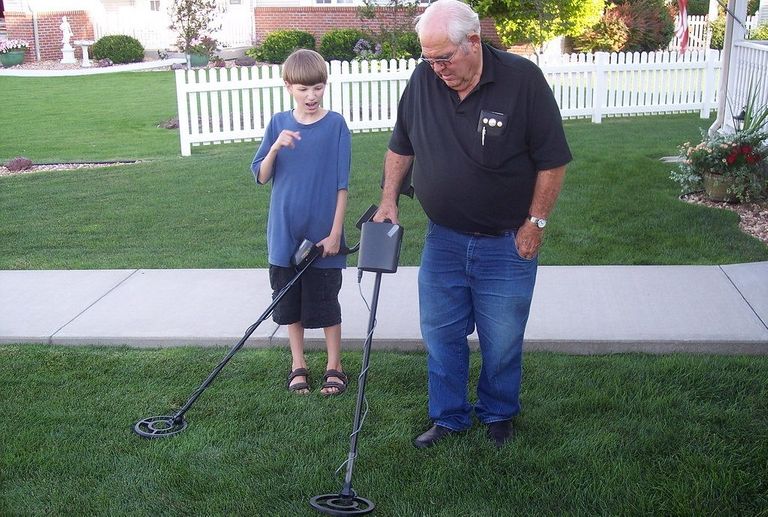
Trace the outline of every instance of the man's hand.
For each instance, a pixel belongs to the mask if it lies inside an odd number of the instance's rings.
[[[398,224],[398,209],[395,204],[387,203],[382,203],[378,210],[372,219],[375,222],[383,222],[387,220],[394,224]]]
[[[528,220],[526,220],[518,230],[516,237],[516,243],[520,256],[525,259],[530,260],[536,257],[542,242],[543,232],[544,230],[539,228]]]

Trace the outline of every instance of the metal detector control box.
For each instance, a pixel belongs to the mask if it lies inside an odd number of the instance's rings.
[[[403,228],[399,225],[386,222],[367,222],[362,224],[358,260],[358,269],[365,271],[383,273],[396,273],[398,265],[403,233]]]

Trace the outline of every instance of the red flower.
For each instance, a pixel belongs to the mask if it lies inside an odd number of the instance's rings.
[[[733,150],[726,158],[726,163],[729,165],[733,165],[736,161],[738,157],[738,150]]]
[[[741,153],[745,155],[747,155],[752,152],[752,146],[748,145],[749,144],[745,144],[741,146]]]
[[[754,153],[749,153],[751,154],[747,154],[745,158],[747,163],[751,165],[758,163],[760,159],[760,156]]]

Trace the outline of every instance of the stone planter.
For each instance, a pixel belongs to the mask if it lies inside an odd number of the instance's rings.
[[[734,179],[723,175],[710,173],[704,173],[703,178],[704,189],[708,198],[714,201],[731,202],[737,202],[737,198],[728,192],[729,188],[734,185]]]
[[[12,50],[6,53],[0,54],[0,63],[4,67],[9,67],[18,65],[23,63],[26,51],[27,50]]]

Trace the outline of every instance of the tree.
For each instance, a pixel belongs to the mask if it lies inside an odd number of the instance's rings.
[[[522,41],[533,43],[537,48],[541,48],[545,42],[555,37],[568,35],[575,36],[597,23],[602,15],[604,0],[474,0],[473,6],[481,17],[492,17],[495,21],[498,35],[504,45],[511,46]]]
[[[204,36],[210,36],[212,32],[219,30],[220,26],[214,27],[217,15],[217,7],[216,0],[174,0],[169,9],[171,23],[169,27],[177,33],[177,45],[180,51],[185,52]]]

